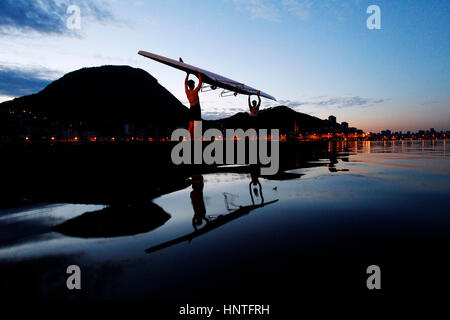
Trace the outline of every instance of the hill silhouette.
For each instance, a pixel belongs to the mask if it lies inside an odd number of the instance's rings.
[[[276,128],[281,130],[279,131],[285,133],[293,130],[296,125],[300,131],[304,131],[320,129],[326,125],[326,121],[325,121],[313,116],[298,112],[286,106],[279,106],[260,110],[257,119],[257,121],[246,112],[240,112],[227,118],[209,121],[207,126],[210,127],[235,128],[249,128],[253,127],[262,128]]]
[[[34,138],[54,136],[69,139],[76,136],[119,137],[131,136],[142,137],[168,137],[174,128],[187,125],[189,111],[185,106],[146,71],[128,66],[102,66],[100,67],[84,68],[67,74],[50,84],[39,93],[22,97],[0,104],[0,130],[10,136],[15,137],[30,135]],[[227,118],[204,122],[204,128],[279,128],[281,133],[306,132],[324,128],[326,121],[294,110],[284,105],[260,110],[257,120],[244,111]],[[16,110],[13,115],[10,110]]]
[[[60,121],[89,121],[92,125],[110,122],[156,123],[161,124],[177,122],[186,118],[187,108],[146,71],[128,66],[102,66],[100,67],[84,68],[67,74],[50,84],[39,93],[15,99],[7,103],[7,107],[24,108],[34,113],[43,114],[48,117]]]

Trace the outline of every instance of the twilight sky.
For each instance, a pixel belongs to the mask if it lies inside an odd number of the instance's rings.
[[[150,1],[100,0],[0,0],[0,102],[19,96],[40,91],[51,81],[66,73],[86,66],[113,65],[128,65],[146,70],[186,105],[183,82],[186,74],[137,55],[140,49],[177,59],[181,57],[186,62],[255,87],[275,96],[279,102],[264,101],[264,107],[284,104],[298,111],[324,118],[331,114],[353,126],[369,131],[379,131],[386,128],[406,131],[433,127],[438,130],[450,130],[450,6],[447,0],[372,0],[277,0],[154,0]],[[219,90],[201,94],[203,118],[220,117],[247,110],[246,96],[220,98]],[[381,10],[381,30],[369,30],[365,22],[370,15],[366,11],[369,5],[378,5]],[[67,27],[69,5],[78,5],[81,13],[81,29],[71,29]]]

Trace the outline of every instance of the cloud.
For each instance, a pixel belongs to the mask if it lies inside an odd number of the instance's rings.
[[[249,11],[252,18],[258,18],[273,22],[277,22],[282,20],[282,14],[286,13],[295,17],[302,21],[308,20],[313,14],[328,15],[332,16],[341,21],[345,20],[344,18],[345,12],[347,12],[350,5],[348,1],[332,0],[284,0],[280,1],[258,0],[232,0],[240,8]],[[358,4],[358,0],[354,0],[354,4]]]
[[[207,120],[213,120],[225,118],[229,117],[235,114],[236,114],[236,112],[226,111],[220,111],[222,112],[214,111],[204,111],[206,112],[202,112],[202,119]]]
[[[71,16],[67,12],[69,5],[77,5],[80,9],[82,22],[84,18],[102,21],[112,19],[112,15],[102,0],[41,0],[37,1],[21,0],[2,0],[0,3],[0,34],[13,34],[33,32],[44,34],[69,34],[74,32],[66,27],[67,19]]]
[[[268,1],[264,0],[233,0],[239,9],[245,8],[244,9],[250,12],[252,18],[257,18],[273,22],[280,20],[280,12],[278,8],[272,3]]]
[[[421,106],[426,106],[439,103],[441,101],[435,100],[428,100],[424,101],[422,104],[421,102]]]
[[[43,89],[55,78],[56,72],[48,69],[25,69],[0,66],[0,96],[16,97],[36,93]]]
[[[263,99],[261,109],[283,105],[300,112],[305,112],[305,108],[307,108],[308,114],[313,115],[316,113],[311,110],[317,110],[317,112],[324,109],[359,108],[363,108],[373,106],[389,100],[387,99],[383,99],[367,98],[359,96],[318,96],[316,97],[309,97],[302,100],[282,100],[274,101]],[[224,103],[219,107],[213,105],[217,103],[215,101],[202,101],[202,105],[205,109],[202,108],[202,118],[206,120],[214,120],[229,117],[239,112],[248,112],[248,108],[244,107],[236,107],[234,102],[228,106]]]
[[[280,100],[278,101],[277,105],[284,105],[294,109],[303,106],[321,107],[338,108],[338,109],[352,107],[369,107],[378,104],[383,103],[386,99],[380,99],[366,98],[358,96],[338,97],[333,97],[321,96],[311,98],[304,101]],[[274,106],[274,103],[270,101],[270,106]]]
[[[294,16],[300,19],[301,20],[306,20],[309,16],[309,10],[312,5],[312,1],[306,0],[298,1],[300,0],[283,0],[283,2],[282,3],[286,10]]]
[[[0,95],[0,103],[1,103],[12,100],[16,97],[10,96],[8,96]]]
[[[318,106],[326,106],[339,108],[354,107],[364,107],[372,105],[376,103],[380,103],[384,101],[383,99],[375,100],[375,99],[359,97],[360,96],[355,96],[351,97],[335,97],[312,103]]]
[[[335,18],[340,21],[344,21],[346,13],[352,5],[361,6],[358,0],[349,1],[333,0],[283,0],[282,3],[284,9],[297,18],[303,21],[307,20],[312,14],[313,10],[315,15],[326,15],[331,16]]]
[[[230,107],[232,108],[211,108],[210,107],[208,111],[203,111],[202,114],[202,118],[206,120],[214,120],[229,117],[236,114],[236,113],[243,112],[248,112],[248,109],[242,108]]]
[[[283,105],[292,108],[303,106],[304,102],[297,101],[285,100],[278,100],[277,105]],[[272,104],[274,103],[269,103]]]

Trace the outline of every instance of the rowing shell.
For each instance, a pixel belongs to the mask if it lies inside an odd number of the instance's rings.
[[[214,73],[205,70],[188,64],[155,54],[149,52],[143,51],[139,51],[138,54],[156,61],[186,72],[195,74],[200,73],[203,81],[211,86],[211,88],[220,87],[220,88],[234,92],[235,94],[254,95],[259,95],[266,98],[276,101],[274,97],[268,94],[239,82],[235,81]]]

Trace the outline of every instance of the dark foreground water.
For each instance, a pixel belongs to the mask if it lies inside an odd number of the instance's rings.
[[[219,173],[192,176],[193,186],[155,198],[147,213],[128,208],[110,209],[103,205],[61,204],[47,203],[0,211],[0,288],[2,295],[10,299],[63,299],[131,299],[183,303],[261,303],[282,304],[287,308],[312,300],[349,299],[361,298],[411,296],[441,296],[448,291],[450,270],[448,260],[450,244],[450,157],[446,141],[402,141],[396,142],[354,142],[329,146],[336,156],[310,163],[306,167],[290,170],[282,177],[274,180],[238,173]],[[82,273],[82,290],[69,291],[66,286],[68,265],[79,265]],[[381,269],[381,290],[376,292],[366,289],[368,265],[378,265]]]

